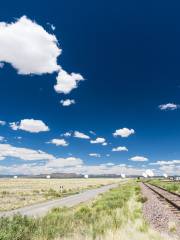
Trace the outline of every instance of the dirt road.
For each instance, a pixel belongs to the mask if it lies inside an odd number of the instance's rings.
[[[30,216],[39,217],[44,215],[53,208],[58,207],[71,207],[87,201],[91,200],[96,197],[100,194],[105,192],[109,190],[118,186],[118,184],[112,184],[110,185],[105,186],[95,189],[87,190],[81,193],[63,198],[49,201],[47,202],[40,203],[33,205],[21,208],[18,209],[5,212],[0,212],[0,217],[5,216],[11,216],[18,213],[22,215]]]

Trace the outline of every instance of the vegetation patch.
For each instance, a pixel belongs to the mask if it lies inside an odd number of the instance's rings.
[[[118,187],[104,194],[94,201],[88,204],[84,204],[72,209],[64,208],[55,208],[48,214],[45,217],[37,219],[24,217],[18,215],[11,218],[0,218],[0,240],[59,240],[63,239],[74,240],[96,240],[94,239],[103,240],[115,239],[132,240],[152,240],[165,239],[149,229],[148,225],[143,219],[141,210],[142,204],[140,189],[136,182],[129,182]]]

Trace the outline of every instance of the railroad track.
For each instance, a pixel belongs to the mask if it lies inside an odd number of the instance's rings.
[[[177,215],[180,220],[180,195],[175,193],[170,192],[165,189],[164,189],[161,187],[154,185],[153,185],[149,183],[142,183],[159,196],[160,200],[165,201],[169,206],[171,210],[172,211]]]

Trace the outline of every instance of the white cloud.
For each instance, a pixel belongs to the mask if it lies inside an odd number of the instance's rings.
[[[164,165],[160,166],[161,173],[162,172],[166,172],[166,174],[171,175],[180,175],[180,164],[178,165]]]
[[[7,123],[6,122],[1,120],[0,121],[0,125],[3,126]]]
[[[17,70],[19,74],[37,74],[39,75],[49,73],[58,72],[57,83],[54,87],[57,93],[70,93],[72,89],[77,88],[79,81],[84,80],[80,74],[74,73],[69,74],[65,71],[58,65],[57,60],[60,55],[62,51],[59,46],[56,36],[47,32],[44,28],[35,22],[29,19],[25,16],[24,16],[14,22],[10,23],[0,22],[0,56],[1,68],[3,63],[9,63]],[[51,25],[52,30],[55,30],[55,26]]]
[[[122,128],[123,129],[119,129],[114,132],[113,135],[113,136],[117,137],[115,136],[126,137],[127,137],[135,133],[134,129]]]
[[[53,139],[49,142],[56,145],[57,146],[68,146],[69,144],[63,139]]]
[[[46,32],[44,28],[29,19],[25,15],[13,23],[8,24],[4,22],[0,22],[0,61],[9,63],[16,69],[17,69],[19,74],[35,74],[52,73],[59,70],[60,68],[57,63],[57,58],[61,53],[61,49],[58,48],[58,44],[57,40],[55,36]]]
[[[176,164],[180,164],[180,160],[171,160],[169,161],[158,161],[154,163],[149,163],[149,165],[169,165]]]
[[[175,110],[179,108],[180,106],[176,104],[172,103],[167,103],[169,104],[165,104],[159,105],[160,110]]]
[[[113,163],[106,163],[98,165],[85,165],[82,159],[74,157],[62,158],[57,158],[50,154],[40,151],[24,148],[20,148],[14,147],[8,144],[0,144],[0,160],[2,160],[6,157],[14,157],[19,158],[22,160],[46,160],[44,163],[40,162],[27,163],[19,164],[15,164],[7,166],[0,165],[0,173],[7,174],[36,174],[45,173],[47,174],[55,172],[69,173],[86,174],[118,174],[123,173],[127,175],[132,175],[141,174],[145,170],[126,166],[125,164],[116,165]]]
[[[73,134],[70,132],[66,132],[64,134],[60,134],[62,135],[60,136],[69,137]]]
[[[90,153],[89,156],[94,157],[99,157],[97,158],[101,157],[101,155],[97,153]]]
[[[108,144],[109,143],[105,142],[101,144],[104,146],[107,146]]]
[[[27,148],[23,148],[15,147],[9,144],[0,144],[0,157],[2,158],[11,157],[18,158],[22,160],[49,160],[54,159],[54,156],[50,154],[48,154],[44,152],[39,150],[35,150]]]
[[[89,139],[91,138],[87,135],[78,131],[75,131],[74,133],[74,137],[84,139]]]
[[[109,162],[105,164],[108,166],[114,166],[116,164]]]
[[[148,158],[141,156],[135,156],[131,158],[128,160],[134,161],[136,161],[139,162],[137,161],[141,162],[148,161]]]
[[[54,88],[57,93],[62,93],[66,94],[70,93],[73,89],[77,88],[78,86],[79,81],[85,80],[84,79],[81,74],[73,73],[69,74],[65,71],[64,70],[60,70],[56,79],[57,81],[56,86],[55,84]]]
[[[60,103],[64,106],[69,106],[73,104],[75,104],[75,100],[71,99],[67,99],[65,100],[61,100]]]
[[[127,147],[123,146],[119,146],[119,147],[114,148],[111,150],[115,152],[124,151],[128,151]]]
[[[6,137],[0,136],[0,142],[2,142],[6,141],[5,138]]]
[[[95,144],[102,144],[106,142],[105,138],[97,137],[99,138],[94,139],[96,140],[91,140],[90,143]]]
[[[93,131],[91,130],[88,132],[92,134],[92,135],[96,135],[97,134]]]
[[[49,131],[49,127],[41,120],[27,119],[23,119],[25,120],[21,120],[19,124],[19,122],[14,122],[10,123],[10,127],[14,130],[20,130],[18,129],[26,131],[33,133],[37,133],[42,132]]]
[[[52,168],[56,168],[54,169],[61,167],[61,168],[64,167],[75,166],[82,165],[83,163],[83,161],[79,158],[71,157],[67,157],[69,158],[59,158],[49,161],[46,165],[46,167]]]

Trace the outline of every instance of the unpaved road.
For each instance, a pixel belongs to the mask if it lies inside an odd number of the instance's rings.
[[[39,217],[44,215],[48,212],[53,208],[58,207],[71,207],[87,201],[91,200],[96,197],[100,194],[105,192],[109,190],[118,186],[118,184],[112,184],[110,185],[105,186],[95,189],[87,190],[81,193],[63,198],[49,201],[47,202],[37,204],[21,208],[18,209],[5,212],[0,212],[0,217],[5,216],[11,216],[19,213],[19,214],[28,216]]]

